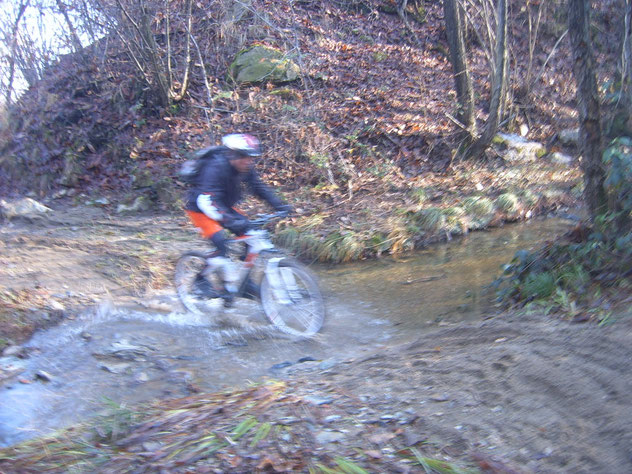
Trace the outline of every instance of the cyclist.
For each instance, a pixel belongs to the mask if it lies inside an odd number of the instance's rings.
[[[245,185],[258,197],[265,201],[278,211],[291,212],[291,206],[284,202],[265,184],[261,180],[255,170],[254,163],[255,158],[261,156],[261,145],[257,138],[248,134],[237,133],[227,135],[222,138],[222,146],[214,148],[211,159],[205,159],[196,175],[192,180],[192,185],[188,195],[185,210],[192,222],[200,231],[203,237],[210,240],[218,250],[215,256],[207,260],[211,269],[218,269],[223,277],[226,291],[224,297],[226,306],[230,304],[237,289],[238,275],[234,264],[227,256],[225,228],[239,236],[247,234],[250,229],[249,219],[234,207],[242,199],[242,189]],[[195,281],[201,293],[209,295],[212,291],[206,278]],[[259,291],[250,280],[246,289],[246,294],[254,295]]]

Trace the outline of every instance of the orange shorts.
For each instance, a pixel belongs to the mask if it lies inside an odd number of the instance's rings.
[[[205,238],[211,238],[215,234],[223,229],[222,225],[216,221],[210,218],[203,213],[192,211],[187,210],[186,212],[194,225],[200,230],[201,235]]]

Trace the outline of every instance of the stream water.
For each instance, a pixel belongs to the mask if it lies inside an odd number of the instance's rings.
[[[500,272],[500,266],[509,261],[518,249],[532,247],[545,240],[554,239],[568,229],[572,222],[557,218],[503,227],[487,232],[481,232],[396,259],[389,257],[374,261],[334,266],[312,266],[320,278],[327,305],[327,321],[321,333],[314,340],[292,341],[279,336],[267,326],[258,305],[244,300],[225,313],[202,317],[182,313],[173,294],[165,293],[138,307],[118,307],[106,303],[74,320],[35,335],[25,347],[30,356],[24,359],[0,358],[0,365],[22,372],[0,388],[0,447],[51,432],[107,410],[109,406],[130,405],[162,398],[184,396],[196,390],[212,391],[260,380],[264,377],[282,378],[287,371],[305,364],[317,364],[325,370],[340,361],[412,339],[422,331],[467,320],[477,320],[494,311],[494,294],[485,289]]]

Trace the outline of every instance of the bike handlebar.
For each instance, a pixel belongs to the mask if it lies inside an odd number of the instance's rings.
[[[276,211],[278,212],[267,214],[262,214],[257,216],[253,219],[250,220],[251,227],[260,228],[269,222],[274,219],[286,217],[289,213],[288,211]]]

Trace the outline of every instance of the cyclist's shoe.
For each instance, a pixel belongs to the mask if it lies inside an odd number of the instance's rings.
[[[206,299],[215,298],[219,296],[217,292],[210,283],[202,274],[198,274],[195,279],[193,285],[193,294],[198,297]]]
[[[234,293],[229,291],[224,291],[221,295],[222,300],[223,298],[223,304],[225,308],[229,308],[233,306],[234,302]]]
[[[260,286],[255,283],[249,278],[245,281],[243,295],[244,298],[251,299],[255,300],[260,298]]]

